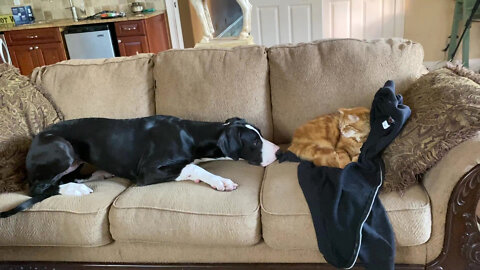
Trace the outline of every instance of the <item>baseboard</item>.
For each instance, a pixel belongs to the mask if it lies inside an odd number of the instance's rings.
[[[236,21],[231,24],[223,31],[216,37],[225,37],[234,36],[231,34],[229,34],[232,29],[234,29],[239,24],[243,24],[243,16],[240,16]]]
[[[443,60],[439,60],[441,61],[425,61],[424,64],[427,68],[427,69],[431,71],[434,70],[444,67],[447,61]],[[469,59],[469,69],[478,72],[480,72],[480,58]],[[461,63],[461,60],[455,60],[454,63]]]

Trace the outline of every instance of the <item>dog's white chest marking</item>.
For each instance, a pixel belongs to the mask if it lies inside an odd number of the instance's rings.
[[[179,181],[190,180],[195,182],[200,181],[204,182],[208,184],[213,188],[220,191],[230,191],[235,190],[239,185],[235,183],[232,180],[215,175],[198,166],[194,164],[189,164],[183,168],[179,176],[174,181]]]
[[[80,196],[87,195],[93,192],[94,191],[84,184],[80,184],[71,182],[72,183],[63,184],[59,186],[59,192],[61,195],[76,196]]]

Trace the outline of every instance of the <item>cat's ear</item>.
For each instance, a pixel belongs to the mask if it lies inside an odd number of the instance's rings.
[[[348,110],[344,108],[340,108],[337,110],[340,114],[341,115],[343,116],[345,112],[345,110]]]
[[[349,114],[348,117],[348,119],[354,123],[360,120],[360,118],[356,115]]]

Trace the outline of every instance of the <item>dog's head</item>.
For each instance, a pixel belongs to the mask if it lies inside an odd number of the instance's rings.
[[[218,146],[226,156],[234,160],[243,159],[254,165],[267,166],[276,160],[276,152],[280,148],[276,145],[263,138],[259,129],[248,123],[243,119],[236,118],[227,119],[224,125],[224,129],[221,134],[217,143]]]

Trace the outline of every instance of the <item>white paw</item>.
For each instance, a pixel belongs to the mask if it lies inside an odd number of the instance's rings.
[[[221,176],[216,176],[216,177],[212,179],[209,183],[211,186],[213,188],[219,191],[230,191],[234,190],[239,186],[231,180],[226,178],[219,177]]]
[[[73,183],[69,183],[65,184],[59,186],[60,189],[59,192],[61,195],[74,196],[80,196],[87,195],[93,192],[94,191],[84,184],[80,184],[71,182]]]

